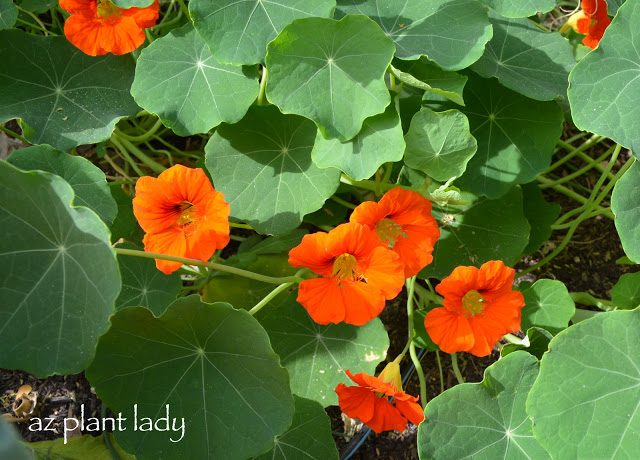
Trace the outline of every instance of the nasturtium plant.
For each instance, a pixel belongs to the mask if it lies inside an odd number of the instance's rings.
[[[522,310],[522,326],[523,330],[528,329],[533,326],[540,327],[554,334],[559,332],[567,327],[569,321],[573,316],[575,312],[575,305],[567,290],[566,286],[562,282],[554,280],[542,279],[537,281],[530,287],[522,291],[526,302],[525,306]]]
[[[635,163],[624,174],[616,184],[612,196],[611,209],[615,216],[615,223],[625,252],[630,259],[636,263],[640,263],[640,246],[636,243],[640,237],[640,209],[637,205],[640,195],[640,191],[637,185],[640,180],[640,164]]]
[[[621,276],[618,282],[612,289],[611,292],[612,303],[619,309],[631,310],[640,306],[640,273],[630,273]]]
[[[12,0],[0,0],[0,29],[7,29],[11,28],[16,21],[18,14],[18,10]]]
[[[393,75],[403,83],[407,85],[443,96],[456,103],[464,106],[463,94],[463,90],[467,80],[467,77],[456,72],[448,71],[444,70],[434,62],[430,61],[424,57],[419,58],[421,59],[411,61],[396,59],[392,63],[391,71]]]
[[[482,2],[501,15],[508,18],[515,18],[528,17],[534,15],[538,12],[545,13],[552,10],[556,6],[557,0],[524,0],[520,1],[516,0],[482,0]]]

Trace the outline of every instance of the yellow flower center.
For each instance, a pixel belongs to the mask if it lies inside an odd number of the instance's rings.
[[[97,13],[99,17],[107,19],[114,19],[121,16],[121,9],[108,0],[97,0]]]
[[[465,316],[469,318],[469,314],[473,316],[478,315],[483,316],[483,312],[485,307],[485,299],[478,291],[474,290],[469,290],[465,295],[462,300],[463,309],[466,310]]]
[[[376,233],[382,243],[386,244],[391,250],[395,244],[399,237],[408,237],[402,230],[402,226],[396,223],[392,220],[388,218],[384,218],[378,222],[375,228]]]
[[[196,221],[197,217],[196,210],[192,203],[186,202],[180,203],[181,214],[175,223],[181,228],[186,227],[190,225]]]
[[[344,253],[336,258],[334,262],[332,276],[334,276],[339,280],[348,280],[352,281],[358,279],[357,268],[357,260],[352,254]]]

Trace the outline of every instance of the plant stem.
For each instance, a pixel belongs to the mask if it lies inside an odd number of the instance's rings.
[[[248,224],[236,223],[229,222],[229,226],[235,228],[240,228],[244,229],[253,230],[253,228],[249,225]]]
[[[268,76],[268,72],[266,67],[264,65],[262,68],[262,74],[260,82],[259,93],[257,100],[257,105],[262,106],[262,105],[266,105],[264,102],[265,97],[266,85]]]
[[[425,298],[431,302],[439,304],[443,304],[442,303],[444,299],[440,296],[429,290],[428,290],[419,284],[416,283],[416,289],[418,293],[421,298]],[[429,285],[431,287],[430,282]]]
[[[436,350],[436,358],[440,376],[440,393],[444,393],[444,383],[443,370],[440,355],[438,350]]]
[[[148,131],[141,135],[137,136],[132,136],[128,135],[117,129],[115,131],[118,136],[129,141],[134,142],[143,142],[147,140],[152,137],[159,128],[163,126],[162,121],[158,118],[155,123]]]
[[[191,20],[190,15],[188,8],[185,3],[184,0],[178,0],[181,9],[184,14],[189,21]]]
[[[103,433],[104,441],[110,453],[113,460],[121,460],[121,458],[117,452],[115,448],[111,442],[108,431],[104,430]],[[102,403],[101,410],[101,417],[104,421],[107,415],[107,408],[103,401]]]
[[[585,305],[589,305],[594,306],[604,311],[611,311],[616,309],[616,306],[610,301],[603,299],[596,298],[589,294],[585,292],[570,292],[569,294],[574,302]]]
[[[540,188],[545,188],[564,183],[570,181],[575,178],[583,174],[593,168],[611,154],[614,149],[613,147],[608,149],[605,153],[596,159],[589,159],[591,160],[587,165],[568,175],[564,176],[557,180],[547,183],[541,185]]]
[[[549,167],[544,173],[548,173],[554,170],[572,158],[579,153],[591,147],[599,142],[605,138],[597,135],[593,135],[586,141],[578,147],[574,147],[570,142],[571,140],[564,141],[560,139],[556,144],[569,152]]]
[[[283,283],[278,286],[273,290],[264,298],[250,310],[249,309],[249,314],[254,315],[259,311],[281,292],[292,286],[296,282],[291,282]]]
[[[179,262],[186,265],[190,265],[208,268],[233,274],[271,284],[291,283],[298,283],[304,280],[300,277],[296,276],[280,277],[272,277],[225,265],[180,257],[135,250],[120,248],[114,248],[116,253],[122,255],[127,255],[155,259],[166,260],[175,262]]]
[[[408,294],[407,306],[408,324],[409,336],[408,340],[409,352],[419,378],[420,386],[420,398],[423,409],[426,406],[427,402],[427,394],[426,381],[420,361],[416,354],[415,345],[413,341],[413,334],[414,330],[413,325],[413,305],[414,291],[416,283],[416,275],[406,281],[406,283]],[[400,356],[404,356],[406,352],[406,348]]]
[[[27,139],[11,130],[5,127],[1,124],[0,125],[0,131],[4,132],[8,135],[17,139],[27,144],[31,145],[31,144]]]
[[[333,195],[332,197],[331,195],[331,199],[336,202],[347,208],[351,209],[355,209],[356,207],[357,206],[335,195]]]
[[[57,34],[50,33],[46,28],[44,24],[36,15],[31,12],[24,9],[19,6],[14,6],[20,11],[30,16],[37,22],[41,29],[40,30],[44,32],[44,37],[48,36],[48,34],[54,35],[55,36]]]
[[[458,354],[454,353],[450,355],[451,357],[451,362],[453,371],[457,379],[459,384],[461,384],[465,383],[465,382],[460,372],[458,365],[457,359],[457,355]]]
[[[111,137],[111,141],[114,145],[118,147],[120,151],[126,151],[130,152],[135,156],[147,166],[152,169],[155,173],[159,174],[165,171],[167,168],[161,165],[155,161],[145,154],[132,143],[128,140],[122,137],[115,133],[113,133]]]

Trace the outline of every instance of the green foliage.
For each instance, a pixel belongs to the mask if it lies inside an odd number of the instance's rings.
[[[34,453],[37,459],[42,460],[112,460],[113,456],[106,444],[103,435],[95,437],[89,434],[74,438],[70,438],[65,441],[64,437],[49,441],[32,442],[27,445]],[[135,457],[123,451],[116,443],[112,433],[108,433],[109,438],[121,460],[135,460]]]
[[[640,343],[637,332],[640,327],[640,310],[620,311],[603,313],[574,325],[556,336],[550,343],[550,351],[543,356],[540,366],[540,374],[531,391],[527,403],[527,412],[533,420],[535,437],[554,458],[603,458],[632,459],[640,449],[638,403],[640,399],[639,372]]]
[[[0,30],[4,29],[8,29],[12,27],[16,20],[18,16],[18,10],[12,0],[0,0]]]
[[[524,254],[529,254],[538,250],[549,238],[552,232],[551,226],[558,217],[561,211],[561,205],[548,203],[544,198],[541,190],[538,186],[536,181],[531,183],[522,185],[524,213],[531,227],[529,242],[523,251]]]
[[[510,18],[521,18],[531,16],[539,12],[547,12],[551,10],[556,6],[557,0],[482,0],[482,2],[503,16]]]
[[[4,88],[0,96],[0,122],[22,117],[24,136],[34,144],[49,144],[58,149],[66,151],[78,145],[103,141],[109,138],[118,119],[136,114],[138,107],[129,93],[134,74],[134,64],[130,57],[109,55],[97,57],[88,56],[72,45],[63,37],[46,37],[30,35],[18,30],[0,31],[0,60],[3,64],[3,70],[0,74],[0,87]],[[11,69],[11,73],[5,73],[5,69]]]
[[[13,426],[2,417],[0,417],[0,458],[5,458],[15,460],[31,460],[34,458],[25,447],[22,446],[19,440],[19,436]]]
[[[39,172],[23,172],[5,162],[0,162],[0,220],[3,226],[3,237],[0,241],[0,277],[3,281],[0,287],[0,367],[12,369],[18,368],[40,377],[53,374],[78,373],[88,365],[99,337],[108,327],[108,318],[114,311],[114,301],[120,290],[120,279],[114,252],[110,245],[108,230],[95,213],[87,208],[71,206],[74,196],[72,188],[61,178],[52,174]]]
[[[547,352],[549,343],[553,337],[551,333],[544,329],[536,327],[532,327],[527,330],[525,343],[521,344],[507,344],[502,348],[501,353],[502,357],[519,350],[526,351],[540,360],[545,352]]]
[[[464,106],[463,94],[463,90],[467,80],[466,76],[459,74],[455,72],[442,70],[438,65],[422,56],[419,60],[409,61],[394,59],[391,69],[392,73],[402,82],[407,85],[443,96],[456,103]]]
[[[640,209],[637,204],[640,200],[640,169],[640,164],[636,162],[624,174],[616,184],[613,191],[611,205],[611,209],[615,215],[615,224],[625,252],[631,261],[636,263],[640,263],[640,246],[637,241],[640,241]]]
[[[293,413],[293,401],[289,388],[287,372],[280,366],[278,356],[273,353],[266,332],[248,313],[234,309],[226,303],[204,304],[197,295],[176,300],[158,319],[148,309],[140,307],[125,308],[111,318],[111,329],[100,339],[94,361],[85,373],[101,399],[116,413],[121,412],[131,423],[135,404],[138,409],[138,424],[145,417],[156,419],[170,410],[170,418],[185,419],[184,438],[176,442],[181,432],[135,431],[129,423],[129,429],[115,433],[120,446],[140,459],[156,459],[160,456],[206,459],[228,458],[241,459],[261,453],[273,446],[274,437],[283,433],[290,424]],[[229,442],[238,438],[243,442]]]
[[[113,3],[120,8],[127,9],[133,7],[142,8],[147,7],[152,4],[155,0],[112,0]]]
[[[619,309],[631,310],[640,306],[640,272],[622,275],[611,291],[612,303]]]
[[[542,279],[537,281],[530,287],[522,291],[525,301],[525,305],[522,310],[522,330],[526,330],[534,326],[544,329],[550,333],[555,334],[566,328],[575,311],[575,305],[564,283],[554,280]]]

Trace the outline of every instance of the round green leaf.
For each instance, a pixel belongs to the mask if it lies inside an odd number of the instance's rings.
[[[314,121],[325,138],[335,138],[346,141],[356,136],[361,129],[365,118],[382,113],[390,102],[390,96],[384,81],[384,74],[393,57],[394,45],[373,21],[363,16],[348,16],[338,22],[330,19],[316,18],[299,19],[289,25],[268,45],[266,63],[269,73],[266,90],[269,101],[280,107],[283,112],[301,115]]]
[[[122,281],[122,289],[115,303],[116,310],[131,306],[141,306],[149,308],[156,316],[160,316],[166,309],[169,304],[175,300],[182,287],[182,281],[178,274],[166,275],[156,268],[155,260],[139,257],[120,255],[118,260]],[[142,248],[129,243],[123,243],[116,246],[120,248],[142,250]]]
[[[544,32],[529,19],[507,19],[491,11],[489,17],[493,26],[494,36],[487,45],[485,54],[470,68],[485,77],[496,77],[505,86],[521,94],[536,100],[552,100],[559,96],[566,97],[569,73],[576,63],[571,43],[557,32]]]
[[[484,3],[504,17],[513,18],[523,18],[531,16],[538,12],[545,13],[550,11],[556,7],[557,0],[482,0],[482,3]]]
[[[40,172],[24,172],[5,162],[0,162],[0,223],[3,229],[3,237],[0,241],[0,339],[0,368],[20,369],[39,377],[55,374],[71,374],[81,372],[91,361],[98,338],[108,327],[108,318],[114,311],[114,301],[120,290],[120,280],[114,251],[111,247],[107,228],[94,212],[84,207],[75,208],[71,206],[74,197],[72,188],[58,176]]]
[[[72,188],[75,194],[74,206],[85,206],[94,211],[107,225],[111,225],[118,211],[116,203],[111,194],[104,172],[88,160],[80,156],[72,156],[46,145],[41,145],[17,150],[10,155],[7,161],[23,170],[40,170],[55,174],[66,180]]]
[[[612,195],[611,208],[615,216],[615,225],[621,241],[624,251],[631,260],[636,263],[640,263],[640,223],[640,208],[638,204],[640,200],[640,163],[636,162],[624,174],[616,183]]]
[[[557,335],[550,343],[550,350],[542,358],[539,376],[527,399],[527,412],[533,420],[535,436],[554,458],[634,459],[640,451],[640,417],[638,412],[640,397],[640,310],[618,311],[603,313],[574,325]]]
[[[540,327],[554,334],[556,334],[567,327],[569,322],[575,313],[575,304],[570,296],[566,287],[561,281],[546,279],[542,279],[537,281],[530,287],[522,292],[525,300],[525,305],[522,310],[522,330],[526,330],[533,326]]]
[[[576,65],[569,78],[570,86],[568,94],[574,123],[582,130],[587,130],[610,138],[616,142],[632,150],[636,157],[640,155],[640,86],[640,47],[634,44],[640,42],[640,29],[637,25],[640,21],[640,0],[628,0],[621,6],[598,46]]]
[[[255,458],[255,460],[282,460],[305,459],[328,460],[338,460],[338,454],[331,430],[331,422],[322,405],[310,400],[294,395],[295,410],[291,426],[283,435],[276,437],[274,450]]]
[[[109,55],[96,57],[88,56],[68,42],[64,36],[48,37],[27,34],[18,30],[0,31],[0,60],[3,64],[0,74],[0,122],[16,118],[22,118],[24,135],[32,144],[49,144],[65,152],[78,145],[98,142],[108,139],[117,121],[124,117],[135,115],[139,108],[129,93],[134,74],[134,64],[130,57]]]
[[[465,90],[466,107],[462,110],[468,117],[472,134],[478,142],[478,151],[469,162],[465,174],[455,182],[462,189],[491,198],[499,198],[515,185],[529,182],[549,167],[555,146],[562,133],[563,121],[562,111],[555,102],[543,102],[535,101],[507,89],[500,85],[496,80],[470,77]]]
[[[394,105],[390,104],[383,114],[378,115],[365,119],[361,130],[355,138],[345,142],[336,139],[326,140],[318,130],[312,153],[312,158],[315,164],[321,168],[333,167],[339,169],[355,180],[367,179],[372,176],[381,165],[387,162],[395,162],[402,159],[405,145],[400,119]]]
[[[451,273],[455,267],[473,265],[478,267],[489,260],[502,260],[508,265],[512,265],[519,259],[523,249],[527,244],[530,227],[523,213],[522,206],[522,194],[519,187],[514,187],[502,198],[494,200],[476,197],[468,193],[462,193],[462,198],[468,203],[463,205],[433,205],[433,215],[438,222],[441,235],[434,248],[433,262],[420,272],[420,278],[435,277],[441,279]]]
[[[230,65],[219,64],[213,57],[203,39],[197,34],[192,25],[188,23],[152,43],[142,51],[137,62],[135,78],[131,90],[132,95],[143,108],[158,115],[166,126],[170,127],[178,134],[184,136],[200,133],[205,133],[222,122],[235,123],[242,118],[258,95],[259,90],[258,75],[255,69],[246,69]]]
[[[339,402],[334,390],[339,383],[350,383],[345,371],[349,370],[354,373],[363,372],[373,375],[378,363],[385,359],[389,342],[387,334],[379,319],[375,318],[363,326],[354,326],[343,323],[326,325],[320,325],[313,321],[304,308],[296,300],[297,292],[293,292],[282,305],[258,313],[258,319],[267,331],[274,349],[289,372],[292,392],[296,395],[316,401],[324,406],[335,405]]]
[[[550,457],[532,435],[532,423],[525,411],[526,398],[538,375],[538,360],[532,355],[522,352],[516,352],[510,354],[486,369],[482,383],[467,383],[455,386],[430,401],[425,409],[425,419],[420,425],[418,431],[418,453],[420,458],[440,460],[471,458],[479,460],[512,459],[549,459]]]
[[[611,291],[612,302],[617,308],[629,310],[637,308],[640,304],[640,272],[622,275]]]
[[[443,96],[457,104],[464,106],[463,94],[463,90],[467,80],[467,77],[457,73],[443,70],[436,64],[423,57],[418,60],[410,61],[405,61],[398,59],[394,59],[391,70],[396,77],[405,84],[417,88]]]
[[[215,59],[220,62],[238,65],[246,65],[264,62],[267,44],[275,38],[283,28],[295,19],[307,17],[332,17],[336,0],[240,0],[231,2],[227,0],[190,0],[189,10],[196,29],[209,46]]]
[[[488,9],[475,0],[339,0],[335,16],[339,18],[347,14],[364,14],[375,20],[396,45],[396,57],[403,59],[416,59],[423,55],[436,62],[445,70],[459,70],[467,67],[483,55],[485,43],[492,37],[492,29],[488,19]]]
[[[615,16],[617,13],[617,11],[622,4],[625,3],[625,0],[607,0],[608,14],[611,16]]]
[[[547,352],[549,343],[553,336],[545,329],[534,327],[527,329],[525,343],[521,344],[517,344],[509,343],[502,347],[501,354],[502,357],[519,350],[522,350],[534,356],[540,360],[545,352]]]
[[[407,144],[404,161],[409,167],[423,171],[435,180],[444,182],[453,177],[462,175],[470,158],[474,155],[477,149],[476,139],[469,133],[469,123],[467,117],[456,109],[438,113],[424,108],[413,116],[410,128],[405,138]]]
[[[225,303],[207,304],[201,302],[198,295],[175,300],[158,319],[146,308],[132,307],[121,310],[111,318],[111,329],[100,339],[94,361],[85,373],[99,396],[114,413],[123,412],[125,430],[116,432],[116,438],[121,446],[140,460],[164,458],[216,459],[241,459],[262,453],[272,447],[274,437],[283,433],[290,424],[293,413],[293,400],[290,393],[287,373],[280,365],[269,344],[268,336],[258,322],[246,312],[237,310]],[[181,431],[141,431],[142,417],[148,417],[154,420],[166,416],[167,410],[178,428],[184,418],[184,437],[178,442],[170,442],[180,438]],[[138,431],[134,431],[134,411],[137,407]]]
[[[561,206],[556,203],[551,204],[546,201],[536,180],[530,183],[522,185],[524,213],[531,227],[529,242],[523,251],[523,254],[530,254],[538,250],[549,238],[552,232],[551,227],[561,212]]]
[[[111,0],[114,4],[120,8],[127,9],[133,7],[143,8],[147,7],[152,4],[155,0]]]
[[[18,10],[12,0],[0,0],[0,29],[8,29],[12,27],[16,20],[18,16]]]
[[[35,457],[22,445],[18,434],[11,424],[0,417],[0,458],[15,460],[31,460]]]
[[[309,121],[300,117],[281,114],[275,106],[253,106],[243,120],[236,124],[220,126],[205,147],[206,155],[206,167],[211,174],[217,190],[221,191],[231,206],[231,216],[248,223],[259,232],[265,234],[284,235],[300,225],[303,216],[320,208],[326,199],[334,193],[338,185],[340,173],[336,168],[320,169],[311,161],[311,152],[316,135],[316,127]]]

